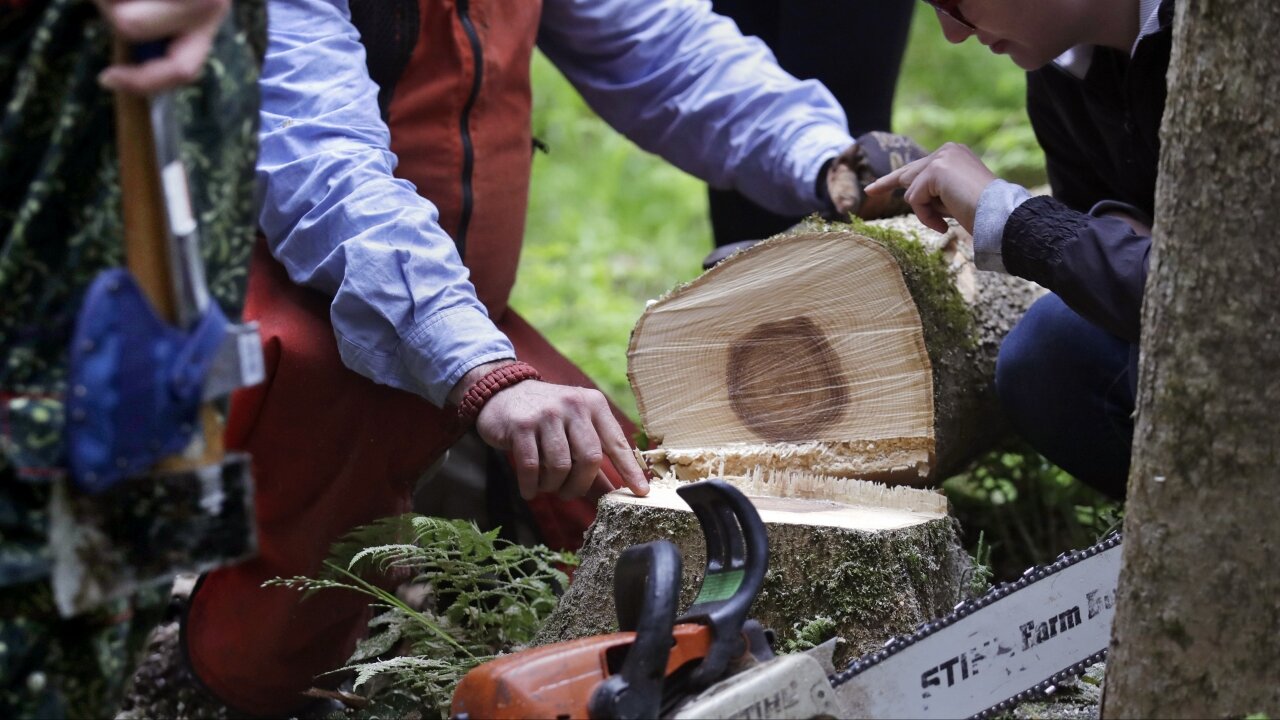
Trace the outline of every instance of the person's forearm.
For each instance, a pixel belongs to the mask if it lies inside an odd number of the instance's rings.
[[[1072,210],[1050,196],[1029,198],[1012,213],[1006,226],[1002,249],[1003,261],[1011,273],[1038,283],[1058,294],[1074,311],[1118,337],[1132,343],[1139,341],[1142,297],[1149,268],[1151,236],[1140,234],[1124,220],[1113,217],[1095,217]]]
[[[467,371],[478,364],[514,356],[510,343],[493,326],[474,293],[451,239],[436,223],[437,210],[407,183],[392,176],[396,160],[389,150],[389,134],[378,113],[376,86],[369,80],[360,39],[338,6],[325,0],[272,0],[269,47],[262,76],[263,108],[258,178],[264,195],[260,222],[275,256],[284,264],[292,279],[333,296],[331,314],[342,359],[350,367],[376,381],[418,393],[439,404]]]
[[[824,209],[816,187],[822,165],[853,143],[842,108],[822,85],[813,81],[800,82],[777,66],[769,49],[756,38],[743,38],[732,21],[711,13],[708,5],[690,0],[656,3],[639,0],[545,0],[539,46],[606,121],[641,146],[716,187],[734,187],[763,206],[782,214],[801,215]]]

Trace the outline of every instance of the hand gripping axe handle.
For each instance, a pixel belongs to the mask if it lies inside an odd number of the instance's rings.
[[[72,615],[152,583],[168,581],[178,572],[202,572],[249,556],[255,549],[249,457],[224,451],[222,415],[211,400],[262,380],[264,369],[257,326],[229,324],[208,294],[198,229],[181,154],[182,140],[171,91],[148,98],[116,92],[115,100],[125,252],[128,270],[105,271],[88,291],[73,341],[68,423],[72,488],[63,482],[55,490],[50,510],[54,597],[62,614]],[[116,60],[140,62],[165,53],[165,41],[130,47],[116,40]],[[159,348],[167,353],[163,361],[153,362]]]

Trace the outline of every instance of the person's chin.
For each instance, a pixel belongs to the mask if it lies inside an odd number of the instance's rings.
[[[988,45],[988,49],[994,54],[999,55],[1007,55],[1016,65],[1025,70],[1033,70],[1041,65],[1033,65],[1028,53],[1025,49],[1018,46],[1008,40],[1000,40]]]
[[[1027,71],[1034,71],[1043,67],[1053,60],[1052,56],[1047,58],[1039,53],[1034,53],[1022,48],[1010,47],[1005,50],[1012,61],[1020,68]]]

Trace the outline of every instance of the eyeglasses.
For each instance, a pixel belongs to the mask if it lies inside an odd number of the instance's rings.
[[[940,12],[946,15],[970,30],[978,29],[963,15],[959,9],[960,0],[926,0],[924,1]]]

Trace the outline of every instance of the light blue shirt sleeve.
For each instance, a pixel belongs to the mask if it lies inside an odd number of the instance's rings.
[[[332,296],[331,317],[340,354],[346,366],[382,384],[414,392],[439,405],[466,371],[482,363],[516,356],[509,340],[492,324],[477,297],[451,238],[437,224],[437,207],[417,194],[413,185],[392,175],[397,161],[389,149],[389,132],[379,115],[376,86],[368,76],[364,51],[344,0],[270,0],[269,44],[262,73],[261,143],[257,172],[262,209],[259,221],[274,254],[294,281]]]
[[[1002,244],[1004,232],[1009,218],[1015,209],[1032,196],[1024,187],[999,179],[990,182],[981,194],[976,211],[973,236],[975,266],[979,269],[1007,273],[1002,257]]]
[[[769,48],[756,38],[743,38],[733,21],[713,13],[706,0],[545,0],[538,42],[540,47],[602,118],[637,144],[718,188],[735,188],[763,206],[781,214],[802,215],[824,208],[816,193],[816,180],[822,164],[853,143],[842,108],[826,88],[816,81],[799,81],[778,67]]]

